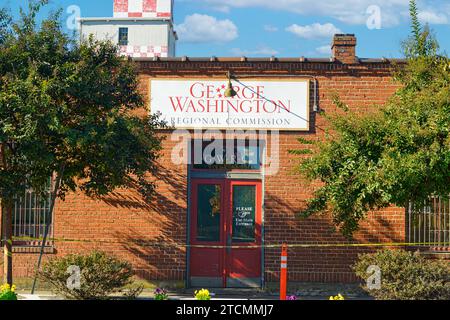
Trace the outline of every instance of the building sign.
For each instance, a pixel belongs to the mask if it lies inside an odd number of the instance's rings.
[[[241,129],[296,130],[300,131],[309,129],[309,80],[303,80],[243,80],[239,83],[233,80],[233,87],[237,94],[235,97],[225,97],[224,93],[227,88],[227,79],[214,81],[200,80],[150,80],[150,109],[152,113],[160,113],[165,121],[170,125],[177,128],[193,129],[197,128],[210,129]]]

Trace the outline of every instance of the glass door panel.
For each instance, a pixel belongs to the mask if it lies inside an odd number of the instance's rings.
[[[221,185],[215,185],[199,184],[197,194],[197,233],[196,237],[197,241],[212,242],[220,242],[221,216]]]
[[[231,209],[229,214],[232,216],[229,219],[231,227],[230,233],[232,246],[227,252],[227,262],[226,266],[227,270],[227,287],[259,287],[261,284],[261,232],[262,190],[260,181],[231,180],[230,183]]]
[[[190,251],[190,281],[192,286],[197,287],[224,287],[224,258],[225,254],[223,248],[225,236],[225,216],[226,210],[224,206],[225,184],[225,180],[193,179],[191,186],[192,192],[190,242],[191,246]]]

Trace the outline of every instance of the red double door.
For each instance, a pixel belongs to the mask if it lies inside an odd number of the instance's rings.
[[[261,283],[261,225],[262,197],[261,182],[251,180],[247,181],[223,179],[197,179],[192,181],[191,186],[190,239],[190,282],[192,287],[259,287]]]

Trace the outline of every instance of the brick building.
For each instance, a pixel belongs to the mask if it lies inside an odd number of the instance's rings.
[[[112,253],[131,262],[137,271],[138,276],[149,280],[184,281],[189,286],[227,287],[262,286],[278,278],[280,246],[283,242],[293,245],[289,250],[289,281],[351,282],[357,281],[350,267],[358,253],[374,249],[367,247],[339,246],[349,242],[338,232],[334,231],[329,216],[315,216],[305,219],[296,217],[315,188],[293,171],[300,157],[290,154],[289,150],[303,148],[297,137],[322,139],[327,123],[318,111],[331,113],[337,110],[331,99],[336,92],[350,107],[359,112],[368,112],[388,99],[398,87],[392,80],[394,65],[402,62],[382,59],[361,59],[356,56],[356,38],[352,35],[335,35],[333,42],[331,59],[287,58],[187,58],[135,58],[139,67],[142,92],[148,99],[148,108],[141,113],[160,111],[176,128],[159,132],[165,136],[158,175],[154,177],[157,187],[155,201],[145,202],[134,189],[122,189],[100,199],[94,199],[78,193],[68,195],[65,201],[57,200],[53,217],[51,236],[55,239],[47,244],[45,259],[76,252],[86,252],[96,248]],[[404,242],[409,240],[407,217],[404,209],[394,207],[370,214],[355,236],[354,243]],[[203,155],[208,146],[209,128],[219,135],[227,130],[239,130],[225,136],[225,143],[233,141],[233,147],[224,153],[224,157],[245,155],[243,162],[228,166],[217,162],[218,152],[212,153],[216,162],[181,161],[195,158],[198,151]],[[39,215],[48,208],[40,207],[28,193],[14,212],[14,236],[39,236],[43,228],[27,221],[26,215]],[[14,248],[14,277],[31,276],[37,259],[37,241],[16,241]],[[224,97],[228,71],[232,74],[232,85],[238,96]],[[189,91],[191,100],[181,100],[186,106],[178,105],[177,93]],[[335,246],[294,247],[300,244],[339,244]],[[205,115],[204,122],[196,122],[198,113]],[[224,102],[227,110],[218,110]],[[236,109],[230,101],[238,101]]]

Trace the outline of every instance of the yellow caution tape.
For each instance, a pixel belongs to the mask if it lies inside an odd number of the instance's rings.
[[[95,239],[94,240],[88,239],[77,239],[55,238],[48,238],[46,242],[69,242],[74,243],[78,242],[83,243],[113,243],[144,246],[155,247],[163,247],[198,248],[223,249],[246,249],[269,248],[281,248],[284,243],[272,244],[250,245],[211,245],[189,244],[184,244],[165,242],[154,242],[150,240],[123,241],[119,240]],[[288,248],[318,248],[341,247],[389,247],[412,246],[450,246],[450,242],[433,243],[425,242],[381,242],[377,243],[306,243],[286,244]],[[13,237],[13,240],[18,241],[23,241],[38,242],[43,240],[43,238],[19,237]]]

